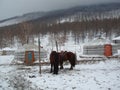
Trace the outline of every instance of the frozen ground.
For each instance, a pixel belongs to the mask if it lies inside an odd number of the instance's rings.
[[[39,66],[33,66],[15,65],[10,65],[11,61],[13,60],[14,56],[0,56],[0,90],[120,90],[120,60],[118,59],[113,60],[108,60],[105,62],[101,62],[94,64],[80,64],[75,66],[74,70],[69,70],[70,65],[64,65],[64,69],[59,71],[59,73],[58,75],[54,75],[50,73],[49,74],[50,68],[50,66],[42,66],[42,73],[40,76],[39,71]]]

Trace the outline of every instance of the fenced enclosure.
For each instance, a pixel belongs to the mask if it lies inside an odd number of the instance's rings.
[[[115,44],[117,45],[112,45],[112,53],[114,54],[118,53],[118,50],[120,50],[120,43],[119,45]]]
[[[20,61],[22,61],[22,63],[25,59],[25,51],[20,51],[22,52],[15,52],[15,58],[13,59]],[[41,51],[40,54],[41,61],[42,60],[45,58],[47,58],[47,52],[46,51]],[[40,60],[39,59],[39,51],[34,51],[34,56],[36,61]]]
[[[0,51],[0,55],[14,55],[15,51],[13,50],[2,50],[4,51]]]
[[[88,46],[84,46],[83,49],[83,54],[86,55],[104,55],[104,46],[102,45],[92,45]]]
[[[87,45],[83,47],[83,55],[104,55],[105,51],[105,47],[104,46],[106,45]],[[115,45],[117,44],[113,45],[112,46],[112,55],[119,53],[118,52],[119,49],[120,51],[120,45]]]

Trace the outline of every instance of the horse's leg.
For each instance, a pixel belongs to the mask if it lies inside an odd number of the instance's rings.
[[[63,69],[63,65],[62,66],[61,64],[60,69]]]
[[[69,60],[69,61],[71,65],[70,70],[73,70],[73,68],[71,60]]]
[[[53,74],[58,74],[58,73],[59,61],[55,60],[54,65],[54,70]]]
[[[54,66],[54,70],[53,74],[58,74],[58,64],[55,63]]]
[[[53,71],[53,64],[51,64],[51,68],[50,73],[54,72]]]
[[[73,70],[73,66],[71,64],[70,70]]]
[[[60,69],[63,69],[63,61],[61,61],[60,64]]]

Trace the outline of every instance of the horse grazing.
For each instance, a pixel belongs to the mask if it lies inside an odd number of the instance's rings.
[[[60,69],[63,69],[63,62],[69,60],[69,61],[71,65],[70,70],[74,69],[72,68],[75,67],[76,61],[76,54],[71,52],[63,51],[59,53],[59,59],[60,65]]]
[[[59,53],[55,52],[57,51],[52,51],[50,55],[50,58],[51,70],[50,72],[52,73],[53,72],[53,74],[58,74],[59,64]],[[53,70],[54,70],[55,71],[53,71]]]

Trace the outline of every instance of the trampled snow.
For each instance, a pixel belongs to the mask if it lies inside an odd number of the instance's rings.
[[[101,61],[99,63],[95,63],[77,64],[73,70],[69,70],[70,66],[70,64],[66,65],[65,63],[64,65],[64,69],[59,71],[58,75],[53,75],[55,74],[50,73],[50,65],[42,65],[41,68],[41,75],[39,72],[39,66],[29,66],[13,64],[12,62],[14,61],[14,55],[2,55],[4,56],[0,56],[0,90],[120,90],[120,58],[110,59],[106,60],[105,62]],[[83,44],[79,45],[74,43],[72,38],[69,37],[67,42],[62,46],[59,47],[60,50],[64,50],[71,51],[76,53],[78,57],[77,59],[80,59],[79,55],[83,54],[82,53],[82,48]],[[52,42],[53,41],[49,42],[49,36],[47,35],[43,37],[45,38],[41,38],[41,47],[42,45],[44,49],[48,51],[48,56],[47,60],[49,60],[49,54],[51,50],[56,50],[56,48],[54,44],[52,48]],[[10,48],[9,48],[5,48],[2,50],[14,50]]]
[[[6,64],[10,64],[14,58],[14,56],[12,55],[8,56],[0,56],[0,65],[3,64],[3,65]]]
[[[101,62],[94,64],[77,64],[73,70],[69,70],[70,66],[68,63],[68,65],[64,65],[64,69],[59,71],[58,75],[55,75],[51,73],[49,73],[50,71],[50,65],[46,65],[41,68],[42,70],[40,75],[39,72],[39,66],[34,66],[16,65],[11,65],[10,62],[12,62],[14,56],[0,56],[0,90],[40,90],[119,90],[120,88],[120,60],[118,59],[111,59],[107,60],[104,62],[101,61]]]

